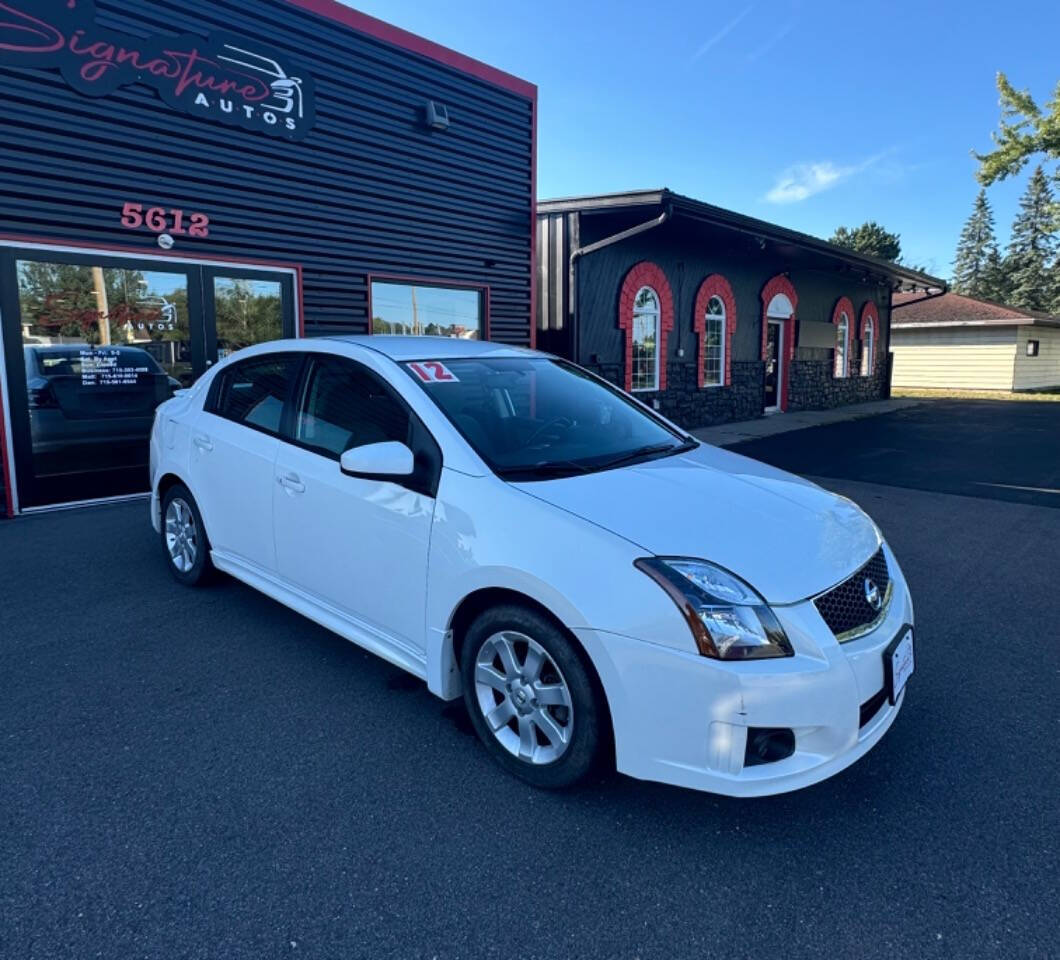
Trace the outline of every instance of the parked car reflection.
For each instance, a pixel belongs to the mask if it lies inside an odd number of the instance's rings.
[[[147,350],[130,346],[93,346],[86,344],[24,345],[24,353],[34,466],[37,476],[148,465],[148,440],[156,407],[181,387],[180,382],[169,376]]]

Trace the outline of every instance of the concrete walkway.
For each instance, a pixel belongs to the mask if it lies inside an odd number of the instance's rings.
[[[742,421],[701,428],[689,431],[697,438],[718,446],[725,446],[786,432],[878,415],[918,405],[922,400],[914,398],[892,398],[887,400],[854,404],[821,411],[805,411],[773,414],[754,420]]]

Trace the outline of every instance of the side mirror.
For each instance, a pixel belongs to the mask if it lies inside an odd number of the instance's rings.
[[[395,441],[390,441],[362,445],[350,449],[341,454],[340,467],[343,473],[351,476],[375,478],[398,477],[406,477],[412,474],[414,469],[414,454],[406,445]]]

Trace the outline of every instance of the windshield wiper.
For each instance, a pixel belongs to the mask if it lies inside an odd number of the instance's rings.
[[[574,474],[591,472],[593,468],[572,460],[559,460],[557,461],[542,461],[535,464],[530,464],[505,468],[498,471],[498,475],[505,479],[513,479],[524,476],[544,478],[551,477],[561,477]]]
[[[612,459],[596,465],[596,469],[608,469],[630,463],[655,454],[668,454],[687,451],[697,446],[696,441],[688,440],[677,444],[666,442],[647,445],[628,452]]]

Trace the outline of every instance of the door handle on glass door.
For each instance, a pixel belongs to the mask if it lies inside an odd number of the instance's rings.
[[[305,485],[295,473],[289,473],[285,475],[277,477],[277,482],[286,489],[292,492],[301,493],[305,491]]]
[[[193,438],[193,443],[200,449],[204,451],[209,451],[213,449],[213,444],[207,435],[195,435]]]

